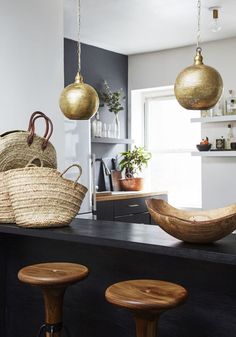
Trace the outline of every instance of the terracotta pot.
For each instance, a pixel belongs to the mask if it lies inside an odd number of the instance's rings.
[[[123,178],[125,179],[120,179],[120,184],[121,190],[128,191],[139,191],[143,189],[144,187],[144,178]]]

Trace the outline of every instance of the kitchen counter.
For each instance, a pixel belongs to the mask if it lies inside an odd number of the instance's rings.
[[[122,249],[128,249],[150,253],[160,254],[197,260],[236,265],[236,234],[232,234],[221,240],[215,243],[209,244],[195,244],[185,243],[176,239],[163,231],[162,229],[154,225],[130,224],[119,222],[113,222],[112,224],[108,221],[99,221],[84,219],[74,219],[69,227],[43,229],[21,228],[14,225],[0,225],[0,234],[9,234],[57,240],[110,247]]]
[[[106,287],[113,283],[127,279],[149,278],[165,280],[181,284],[189,290],[189,297],[186,303],[181,307],[163,315],[160,320],[160,336],[165,337],[176,337],[234,337],[236,325],[236,295],[235,291],[236,275],[236,237],[234,233],[214,244],[198,245],[183,243],[165,233],[157,226],[104,221],[97,221],[85,219],[75,219],[69,227],[53,229],[26,229],[17,227],[13,225],[0,225],[0,336],[9,337],[23,336],[30,337],[37,335],[37,329],[43,321],[43,306],[41,294],[35,287],[31,287],[21,284],[17,278],[17,272],[23,266],[40,262],[61,261],[75,262],[87,265],[90,271],[87,279],[68,289],[65,298],[64,314],[65,324],[69,326],[72,336],[95,337],[127,337],[134,336],[134,325],[129,313],[114,307],[105,301],[104,294]],[[22,324],[26,317],[30,317],[28,324]]]
[[[111,192],[105,191],[107,192],[100,192],[96,193],[96,201],[98,202],[103,201],[120,200],[136,198],[149,197],[167,194],[169,193],[166,191],[161,191],[163,192],[157,191],[159,192],[145,191],[123,191]]]

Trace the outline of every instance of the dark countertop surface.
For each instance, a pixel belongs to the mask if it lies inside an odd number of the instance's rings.
[[[39,229],[22,228],[9,224],[0,224],[0,239],[2,234],[11,234],[15,235],[68,241],[95,245],[112,247],[122,249],[128,249],[159,254],[198,260],[227,264],[236,265],[236,234],[232,234],[221,240],[215,243],[202,245],[186,243],[180,241],[167,234],[157,226],[152,225],[134,224],[106,221],[99,221],[84,219],[74,219],[70,226],[61,228]]]

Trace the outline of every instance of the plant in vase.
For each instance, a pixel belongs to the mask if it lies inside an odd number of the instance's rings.
[[[148,163],[148,162],[151,158],[151,153],[147,151],[142,147],[140,147],[134,146],[134,150],[129,150],[121,153],[122,158],[120,162],[120,165],[121,171],[125,171],[125,178],[121,179],[120,180],[120,185],[122,190],[131,191],[138,191],[143,189],[144,181],[144,179],[136,176],[142,171],[143,167],[147,167]]]
[[[124,110],[124,108],[121,103],[125,98],[122,87],[120,90],[116,91],[112,91],[106,81],[104,81],[104,91],[100,93],[100,97],[103,102],[108,106],[109,111],[114,113],[115,114],[114,125],[114,138],[120,138],[120,129],[119,112],[123,110]]]

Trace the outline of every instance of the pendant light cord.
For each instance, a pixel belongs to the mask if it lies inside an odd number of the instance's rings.
[[[77,46],[77,50],[78,66],[78,71],[80,74],[81,68],[81,51],[80,34],[80,25],[81,27],[80,17],[81,5],[80,0],[77,0],[77,32],[78,36],[77,34],[78,39]]]
[[[200,45],[199,47],[200,43],[200,36],[201,30],[200,32],[201,24],[201,0],[198,0],[197,5],[198,14],[197,29],[197,49],[199,49],[200,48],[201,50]]]

